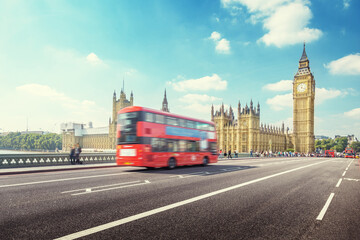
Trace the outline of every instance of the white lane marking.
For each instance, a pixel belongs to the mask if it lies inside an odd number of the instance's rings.
[[[343,176],[345,176],[346,172],[345,170],[342,175]]]
[[[102,189],[98,190],[92,190],[91,188],[89,192],[88,189],[84,192],[76,193],[70,195],[74,196],[81,195],[85,194],[101,192],[106,191],[118,189],[131,187],[136,186],[152,183],[150,181],[146,180],[145,181],[145,182],[129,185],[115,187]]]
[[[316,219],[317,220],[322,220],[332,200],[335,194],[333,193],[331,193],[325,204],[323,208]]]
[[[328,161],[324,161],[296,168],[275,174],[253,180],[222,189],[202,195],[185,200],[165,206],[148,211],[128,217],[91,228],[78,232],[71,234],[55,239],[56,240],[67,240],[74,239],[90,235],[104,230],[118,226],[140,219],[172,209],[178,207],[198,201],[204,199],[223,193],[255,183],[269,179],[278,176],[288,173],[323,163]]]
[[[98,175],[82,177],[78,177],[62,179],[47,180],[43,181],[32,182],[24,183],[12,184],[4,185],[0,185],[0,188],[10,187],[19,186],[29,185],[38,184],[46,183],[57,182],[68,181],[73,180],[84,179],[93,178],[104,177],[120,175],[128,174],[130,173],[118,173],[114,174],[110,174]]]
[[[100,186],[92,187],[85,188],[72,190],[61,192],[62,193],[68,193],[80,191],[88,189],[93,189],[102,188],[116,186],[128,184],[134,183],[138,183],[141,181],[139,180],[137,181],[128,182],[120,183],[112,184],[108,185],[104,185]]]
[[[348,170],[348,169],[352,163],[354,159],[353,158],[347,167],[346,170]]]
[[[341,177],[336,185],[336,187],[339,187],[342,181],[342,179]]]
[[[344,180],[355,181],[357,182],[360,181],[360,179],[354,179],[348,178],[344,178]]]

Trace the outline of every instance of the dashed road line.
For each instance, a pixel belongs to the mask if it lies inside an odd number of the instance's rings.
[[[336,187],[339,187],[342,181],[342,179],[341,177],[336,185]]]
[[[137,183],[141,182],[139,179],[138,181],[134,181],[130,182],[119,183],[107,185],[93,187],[89,187],[85,188],[72,190],[60,192],[63,194],[66,193],[69,193],[81,191],[88,189],[94,189],[103,188],[116,186],[128,184]]]
[[[142,185],[148,184],[152,183],[148,180],[145,180],[144,182],[128,185],[119,186],[115,187],[107,188],[96,190],[90,189],[92,188],[88,188],[83,192],[70,194],[73,196],[82,195],[87,194],[100,192],[112,190],[131,187]]]
[[[325,204],[323,208],[317,217],[316,220],[320,220],[320,222],[323,218],[333,198],[335,194],[333,193],[331,193]]]

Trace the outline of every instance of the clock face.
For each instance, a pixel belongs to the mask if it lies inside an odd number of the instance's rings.
[[[297,87],[297,90],[298,92],[302,92],[306,91],[307,87],[308,86],[304,83],[300,83]]]

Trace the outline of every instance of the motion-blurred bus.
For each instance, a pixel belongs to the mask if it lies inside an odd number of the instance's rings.
[[[167,167],[171,169],[177,166],[202,164],[204,166],[208,164],[217,162],[217,142],[215,128],[213,122],[206,121],[178,115],[166,112],[151,109],[137,106],[132,106],[121,109],[118,113],[117,130],[117,144],[116,159],[117,165],[140,166],[149,168],[160,167]]]
[[[355,154],[352,148],[350,147],[346,147],[344,152],[345,158],[355,158]]]

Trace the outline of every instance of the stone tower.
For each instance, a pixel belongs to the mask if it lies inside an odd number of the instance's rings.
[[[166,94],[166,90],[165,88],[163,103],[162,101],[162,106],[161,110],[165,112],[170,112],[168,106],[167,98]]]
[[[134,96],[133,98],[133,93],[131,90],[130,101],[126,99],[126,95],[124,91],[124,79],[123,82],[123,86],[121,90],[120,97],[119,99],[116,99],[116,93],[114,90],[113,98],[113,102],[112,119],[109,119],[109,136],[110,140],[113,144],[112,148],[115,149],[116,147],[116,138],[117,118],[117,114],[120,109],[130,106],[133,106]]]
[[[298,70],[294,77],[293,86],[293,140],[295,151],[296,152],[306,153],[314,151],[314,111],[315,89],[315,82],[313,74],[312,75],[309,65],[309,61],[305,49],[305,44],[304,42],[303,52],[301,57],[299,61],[299,65]]]

